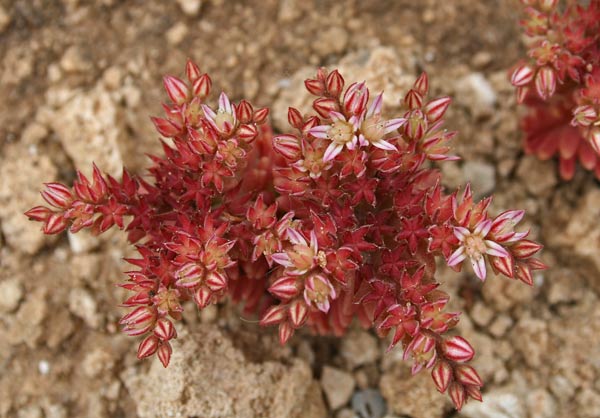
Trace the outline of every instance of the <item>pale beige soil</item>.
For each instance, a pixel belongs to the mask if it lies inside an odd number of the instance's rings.
[[[600,417],[600,189],[590,174],[579,172],[569,185],[557,180],[554,163],[522,156],[515,101],[505,74],[522,53],[517,0],[256,1],[195,0],[153,1],[0,0],[0,417],[37,418],[94,417],[381,417],[373,403],[371,414],[363,415],[365,393],[384,397],[387,417],[435,418],[452,416],[501,418]],[[340,66],[347,78],[364,79],[386,92],[389,110],[421,69],[429,71],[434,93],[453,95],[455,101],[448,115],[449,127],[460,130],[455,150],[465,160],[443,166],[450,188],[471,180],[478,195],[497,194],[492,209],[525,208],[532,236],[546,244],[542,258],[552,268],[536,277],[535,288],[491,276],[483,287],[468,271],[460,275],[441,270],[440,279],[454,296],[454,307],[465,311],[460,330],[477,348],[476,364],[485,380],[484,404],[470,403],[459,416],[434,388],[426,374],[410,378],[398,352],[385,354],[386,343],[357,328],[341,340],[299,333],[286,348],[279,347],[272,329],[263,330],[228,306],[212,307],[199,315],[189,306],[171,366],[166,372],[155,360],[140,362],[135,359],[137,341],[117,332],[124,291],[116,287],[130,250],[118,232],[98,239],[87,236],[45,238],[21,213],[42,201],[37,191],[44,180],[72,181],[76,166],[87,170],[93,160],[106,172],[117,173],[122,164],[139,173],[148,164],[144,152],[160,152],[149,116],[160,114],[161,76],[166,73],[181,75],[186,57],[193,57],[213,78],[215,91],[226,90],[236,100],[246,97],[261,107],[271,104],[275,126],[281,130],[288,105],[307,103],[300,82],[315,66]]]

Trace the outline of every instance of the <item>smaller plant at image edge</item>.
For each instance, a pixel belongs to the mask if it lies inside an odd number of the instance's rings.
[[[511,81],[517,90],[517,101],[527,106],[527,112],[520,124],[524,133],[524,147],[526,152],[544,160],[557,156],[559,161],[559,174],[565,180],[573,179],[578,161],[583,168],[592,171],[600,180],[600,0],[590,0],[585,7],[580,1],[570,0],[563,2],[556,0],[520,0],[525,6],[525,18],[520,22],[527,36],[528,58],[517,65],[512,72]]]

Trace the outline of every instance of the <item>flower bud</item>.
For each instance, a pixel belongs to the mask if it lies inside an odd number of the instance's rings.
[[[178,105],[181,105],[187,101],[189,92],[186,84],[180,79],[176,77],[172,76],[165,76],[163,79],[164,86],[167,93],[171,100]]]
[[[172,348],[169,342],[163,342],[165,343],[161,343],[159,349],[158,347],[157,355],[163,366],[166,368],[169,364],[172,353]]]
[[[72,196],[71,192],[69,188],[59,183],[45,183],[46,188],[40,193],[46,202],[55,207],[64,209],[68,207],[72,200]]]
[[[142,359],[150,356],[154,354],[158,349],[159,341],[157,337],[153,335],[149,335],[139,344],[137,354],[138,359]]]
[[[189,58],[186,64],[186,75],[191,84],[192,83],[200,77],[200,70],[197,64],[192,61]]]
[[[203,286],[202,286],[195,290],[194,295],[193,294],[194,301],[198,306],[201,310],[202,309],[209,305],[211,301],[212,297],[212,293],[207,287]]]
[[[294,332],[294,328],[287,322],[283,322],[279,324],[279,340],[281,345],[283,345],[293,336]]]
[[[301,129],[303,124],[303,117],[301,113],[296,109],[292,107],[291,107],[289,108],[288,109],[288,123],[293,127],[297,129]]]
[[[208,74],[204,74],[194,81],[192,85],[192,89],[193,95],[200,98],[204,98],[208,96],[210,92],[212,85],[212,81]]]
[[[422,97],[420,93],[416,90],[414,89],[410,89],[412,90],[409,90],[404,98],[404,103],[408,108],[408,109],[412,110],[420,108],[422,105]]]
[[[182,128],[170,120],[156,117],[150,117],[155,127],[159,134],[165,137],[170,138],[178,135],[182,132]]]
[[[442,347],[445,357],[452,361],[459,362],[466,362],[471,360],[474,355],[474,351],[471,345],[463,338],[459,336],[455,336],[445,340],[442,344]]]
[[[470,385],[476,386],[480,387],[483,386],[483,382],[477,372],[472,366],[461,364],[456,367],[455,372],[456,379],[465,386]]]
[[[257,109],[254,113],[253,119],[254,123],[259,124],[261,124],[265,122],[268,116],[269,112],[269,108],[259,108],[261,109]]]
[[[417,79],[414,84],[414,89],[422,96],[426,95],[428,92],[429,86],[428,77],[427,75],[424,71]]]
[[[360,83],[355,83],[349,86],[344,95],[343,101],[343,105],[345,112],[355,115],[360,115],[366,107],[369,97],[369,91],[366,86],[364,81]]]
[[[269,287],[268,291],[273,295],[280,299],[284,300],[291,299],[299,293],[296,282],[297,282],[296,278],[284,276],[278,279]]]
[[[526,85],[530,83],[533,79],[535,74],[533,69],[528,65],[521,65],[514,70],[511,77],[511,84],[516,87],[521,87]]]
[[[258,135],[258,131],[255,125],[251,124],[247,124],[245,125],[241,125],[238,130],[237,132],[237,136],[238,138],[246,143],[249,143],[253,141]]]
[[[46,234],[57,234],[63,231],[68,225],[67,221],[61,213],[51,213],[46,220],[43,227],[43,232]]]
[[[242,124],[246,124],[251,123],[254,111],[252,106],[249,102],[245,100],[241,100],[236,109],[237,118]]]
[[[322,81],[315,79],[308,79],[304,81],[304,82],[306,89],[313,95],[317,96],[321,96],[324,94],[325,90],[324,86],[322,82]]]
[[[546,100],[551,97],[554,93],[556,88],[556,75],[553,69],[547,66],[540,69],[537,74],[535,78],[535,84],[538,95],[543,99]]]
[[[297,300],[292,301],[289,307],[289,318],[292,325],[296,328],[302,326],[308,317],[308,307],[303,300],[299,299],[295,299]]]
[[[33,208],[24,213],[30,220],[39,221],[44,221],[53,213],[52,210],[46,207],[42,206],[37,206]]]
[[[196,263],[187,263],[180,268],[175,274],[176,278],[176,285],[180,287],[187,288],[192,288],[196,286],[201,282],[204,275],[204,267]]]
[[[451,399],[457,411],[460,411],[465,401],[465,392],[464,388],[460,383],[454,382],[450,386],[448,391]]]
[[[335,100],[331,98],[318,98],[313,103],[313,107],[316,112],[323,118],[329,119],[331,111],[337,111],[337,104]]]
[[[223,274],[217,271],[212,271],[206,278],[206,284],[213,292],[217,292],[223,290],[227,287],[228,282],[227,281],[227,277]]]
[[[511,247],[511,251],[516,258],[527,258],[533,255],[543,248],[542,245],[530,240],[521,240],[515,244]]]
[[[447,96],[445,97],[437,98],[427,103],[424,109],[424,112],[427,117],[429,122],[432,123],[437,121],[443,117],[451,102],[451,98]]]
[[[452,368],[447,362],[443,361],[438,361],[432,370],[432,377],[435,384],[438,390],[442,393],[444,393],[448,387],[452,378]]]
[[[343,89],[344,85],[344,80],[338,70],[336,69],[327,76],[326,83],[327,90],[331,96],[335,97],[339,97]]]
[[[284,134],[286,135],[279,135],[274,137],[272,141],[274,150],[286,158],[293,160],[298,160],[302,156],[301,149],[300,140],[296,137],[292,135]]]
[[[260,320],[260,325],[263,326],[273,325],[279,323],[284,320],[287,314],[287,306],[282,304],[276,305],[270,307],[262,316]]]
[[[163,341],[167,341],[171,339],[176,338],[177,334],[174,326],[172,322],[166,318],[162,318],[157,321],[154,330],[154,335]]]

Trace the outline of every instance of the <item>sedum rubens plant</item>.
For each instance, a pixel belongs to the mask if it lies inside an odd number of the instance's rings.
[[[341,335],[355,318],[384,338],[390,333],[390,349],[399,344],[414,373],[429,368],[439,392],[448,392],[458,410],[470,398],[481,400],[482,380],[469,364],[475,352],[465,339],[450,332],[458,323],[459,313],[446,311],[449,298],[435,279],[436,261],[443,258],[457,272],[466,262],[483,282],[488,269],[532,285],[532,271],[546,266],[533,256],[542,247],[513,229],[523,216],[523,211],[509,210],[493,218],[488,212],[491,197],[475,203],[470,188],[447,194],[440,184],[440,173],[427,162],[450,160],[448,143],[456,133],[443,130],[443,116],[451,100],[447,96],[427,101],[428,81],[426,74],[421,75],[403,100],[403,116],[389,119],[382,112],[382,93],[373,97],[365,83],[346,84],[339,72],[320,69],[314,79],[305,80],[306,89],[317,98],[313,105],[316,115],[304,115],[296,109],[289,108],[290,133],[274,136],[266,121],[268,109],[256,109],[245,99],[235,104],[222,92],[215,109],[205,101],[211,88],[211,79],[190,61],[186,68],[187,82],[172,76],[163,79],[171,103],[163,106],[167,117],[152,119],[163,140],[164,157],[153,156],[147,179],[124,171],[121,181],[103,174],[94,166],[92,180],[79,172],[72,188],[58,183],[47,183],[41,195],[51,207],[37,206],[26,213],[32,220],[41,221],[46,234],[89,228],[98,234],[115,225],[127,231],[130,243],[135,244],[140,257],[126,260],[135,267],[122,287],[133,293],[122,305],[132,308],[120,321],[126,335],[143,336],[137,353],[140,359],[156,354],[166,368],[172,352],[170,341],[177,336],[173,322],[180,319],[185,301],[191,301],[200,309],[227,299],[242,305],[246,313],[258,313],[261,326],[277,325],[281,344],[286,343],[298,328],[307,327],[317,333]]]
[[[590,0],[585,7],[575,0],[560,2],[556,0],[520,0],[526,7],[525,11],[526,17],[521,23],[529,40],[529,58],[517,66],[512,73],[511,82],[517,89],[517,98],[520,103],[525,103],[529,110],[522,122],[522,128],[525,134],[525,151],[545,160],[558,155],[560,176],[567,181],[574,176],[577,160],[585,169],[593,171],[596,177],[600,179],[600,0]]]

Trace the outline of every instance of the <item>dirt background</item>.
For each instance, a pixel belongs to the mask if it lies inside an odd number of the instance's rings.
[[[541,162],[521,154],[516,105],[505,73],[523,53],[516,0],[264,1],[187,0],[165,1],[0,0],[0,417],[36,418],[97,417],[243,417],[434,418],[438,417],[501,418],[600,417],[600,256],[600,190],[590,174],[581,172],[567,185],[557,180],[555,162]],[[455,149],[464,162],[444,164],[443,170],[450,188],[470,180],[479,196],[495,192],[494,211],[525,207],[532,235],[546,245],[542,258],[552,268],[535,276],[535,288],[491,276],[483,287],[468,271],[460,275],[442,270],[439,278],[454,297],[454,307],[465,311],[459,329],[477,348],[475,363],[486,383],[483,404],[470,402],[460,415],[438,394],[426,373],[410,378],[397,350],[385,355],[386,343],[357,328],[342,339],[316,338],[300,332],[286,348],[279,347],[272,329],[263,330],[228,306],[212,307],[199,314],[191,307],[186,311],[171,366],[165,372],[156,360],[136,361],[137,340],[119,335],[117,322],[124,309],[117,306],[125,294],[113,285],[121,280],[122,258],[132,252],[117,232],[98,239],[86,235],[45,237],[21,213],[42,201],[37,192],[43,181],[72,181],[75,166],[88,170],[93,160],[106,172],[117,174],[122,164],[139,173],[148,163],[143,153],[158,151],[157,138],[148,116],[160,114],[162,74],[181,75],[186,57],[191,57],[212,75],[216,92],[226,90],[235,101],[245,97],[260,106],[271,105],[275,127],[283,130],[287,106],[308,104],[300,83],[316,66],[341,67],[347,79],[365,79],[376,89],[386,89],[387,108],[393,111],[402,93],[423,68],[429,72],[434,93],[453,95],[455,101],[448,114],[449,127],[460,130]]]

